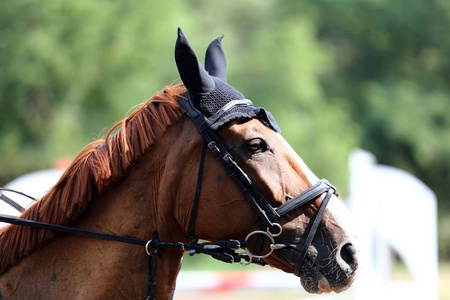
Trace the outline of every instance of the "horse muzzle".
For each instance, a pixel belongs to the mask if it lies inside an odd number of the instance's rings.
[[[273,255],[277,257],[292,268],[294,274],[300,278],[300,282],[305,290],[310,293],[328,293],[333,291],[338,293],[348,289],[355,279],[357,271],[359,266],[356,248],[350,242],[344,242],[339,245],[332,251],[328,251],[327,246],[320,250],[313,245],[309,246],[305,258],[299,253],[302,246],[298,241],[286,241],[280,240],[270,246],[274,251]]]

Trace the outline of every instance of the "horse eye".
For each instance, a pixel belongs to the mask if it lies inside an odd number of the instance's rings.
[[[251,152],[256,153],[266,151],[268,147],[264,140],[257,138],[251,140],[247,143],[247,147]]]

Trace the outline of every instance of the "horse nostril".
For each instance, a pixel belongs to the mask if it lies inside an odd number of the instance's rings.
[[[356,270],[358,266],[358,262],[357,255],[356,256],[357,251],[355,247],[350,243],[347,243],[341,248],[340,255],[343,260],[347,263],[353,273]]]

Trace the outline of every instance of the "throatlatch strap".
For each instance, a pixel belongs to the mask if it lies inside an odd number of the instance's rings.
[[[201,153],[199,167],[198,175],[195,194],[193,203],[192,208],[191,216],[189,226],[189,239],[192,243],[193,242],[197,241],[194,234],[195,224],[198,206],[201,187],[203,172],[205,159],[206,145],[206,141],[202,136],[201,149]]]

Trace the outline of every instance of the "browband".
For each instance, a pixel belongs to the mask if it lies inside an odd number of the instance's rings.
[[[208,128],[213,124],[223,115],[235,107],[243,107],[252,106],[253,104],[251,100],[245,99],[241,99],[237,100],[233,100],[229,102],[220,109],[213,115],[210,117],[205,119],[202,123],[198,124],[198,130],[201,132]]]

